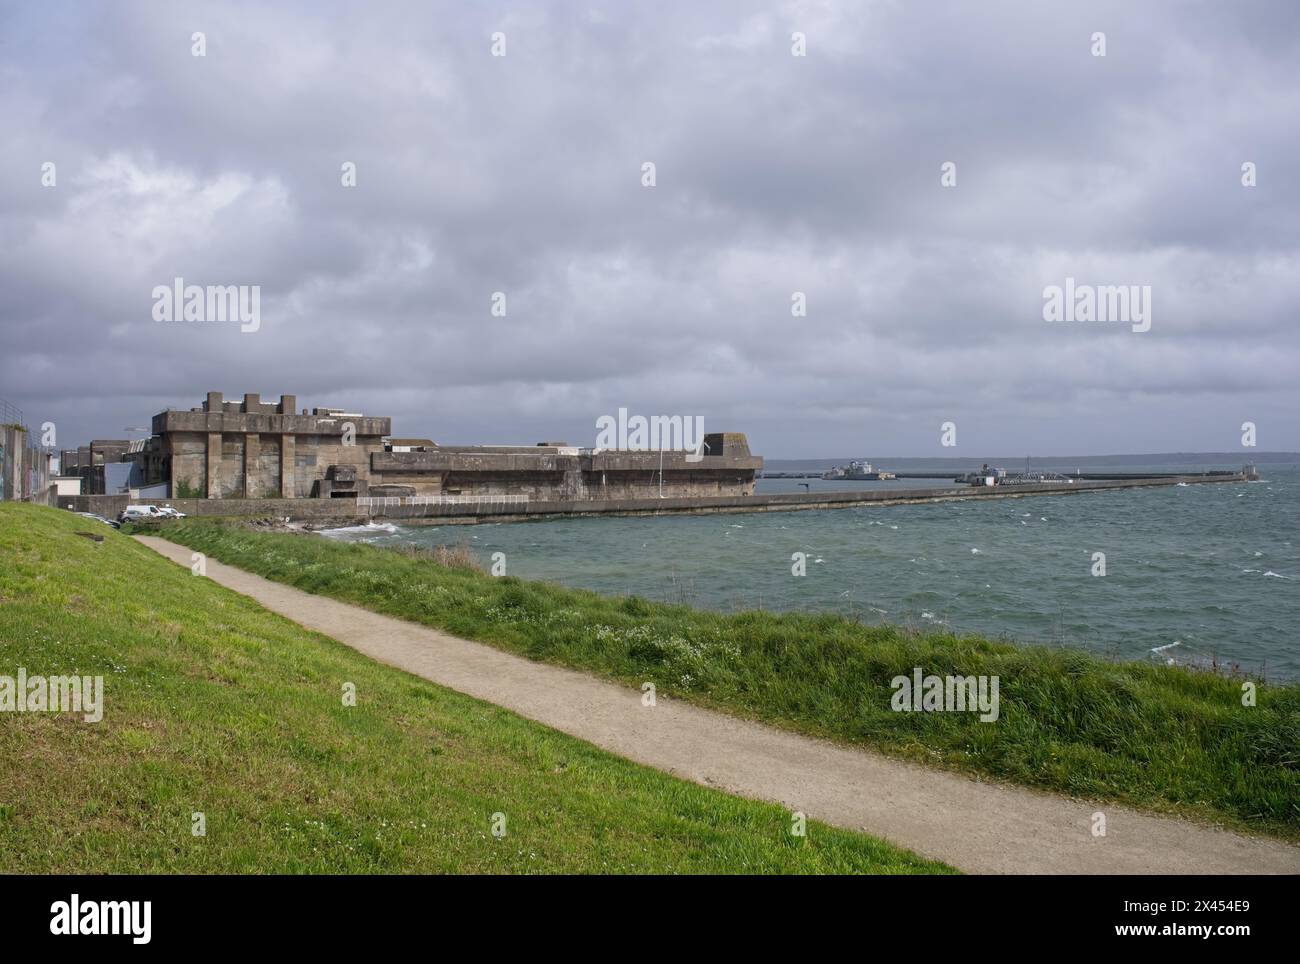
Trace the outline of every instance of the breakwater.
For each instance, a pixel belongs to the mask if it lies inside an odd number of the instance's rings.
[[[917,489],[866,489],[847,491],[773,493],[744,496],[586,501],[569,502],[532,500],[522,503],[411,505],[373,505],[368,516],[415,524],[425,520],[439,524],[520,521],[598,516],[639,516],[760,513],[959,501],[1017,498],[1030,496],[1069,495],[1106,490],[1247,481],[1245,473],[1225,473],[1085,480],[983,487],[956,485]]]
[[[842,508],[870,505],[888,506],[936,502],[1014,498],[1039,495],[1067,495],[1101,490],[1248,481],[1244,473],[1223,472],[1194,474],[1126,477],[982,487],[959,485],[915,489],[871,488],[843,491],[774,493],[736,496],[586,500],[529,500],[477,498],[463,502],[395,499],[372,499],[368,503],[345,499],[131,499],[126,496],[71,496],[58,498],[59,507],[114,517],[129,503],[169,505],[189,515],[290,519],[318,522],[336,522],[383,518],[418,524],[424,520],[441,524],[520,521],[597,516],[642,516],[776,512]]]

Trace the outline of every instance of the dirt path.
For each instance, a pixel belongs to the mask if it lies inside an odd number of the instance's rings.
[[[969,778],[822,741],[661,698],[653,709],[642,706],[640,692],[572,671],[536,662],[422,626],[286,586],[208,559],[207,577],[306,627],[332,637],[377,660],[502,707],[614,753],[683,778],[745,796],[775,802],[829,824],[864,831],[973,873],[1300,873],[1300,848],[1272,840],[1254,839],[1185,822]],[[188,569],[192,550],[154,537],[136,536],[139,541]],[[1092,814],[1106,814],[1106,837],[1092,836]]]

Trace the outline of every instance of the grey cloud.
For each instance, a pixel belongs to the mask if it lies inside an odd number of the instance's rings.
[[[703,414],[710,425],[748,431],[755,450],[774,457],[936,453],[938,420],[958,414],[993,451],[1229,449],[1234,421],[1256,420],[1272,448],[1300,448],[1297,193],[1300,15],[1292,4],[1062,5],[1025,3],[562,4],[160,5],[7,8],[1,15],[0,272],[0,396],[60,425],[63,441],[115,435],[163,407],[195,405],[208,389],[296,393],[304,404],[344,404],[394,416],[396,430],[451,441],[590,440],[596,416],[619,408]],[[1041,291],[1071,275],[1084,284],[1152,284],[1156,315],[1150,333],[1044,323]],[[150,320],[150,290],[178,276],[197,284],[262,284],[264,324],[258,333]],[[939,187],[939,164],[957,162],[958,187]],[[1240,187],[1240,164],[1258,163],[1260,186]],[[40,164],[58,163],[58,188],[40,187]],[[488,55],[493,30],[507,32],[508,57]],[[791,292],[807,292],[809,317],[790,316]],[[1089,56],[1092,31],[1107,32],[1108,57]],[[342,162],[358,164],[358,188],[339,186]],[[789,56],[793,30],[807,33],[808,57]],[[507,292],[507,318],[489,316],[492,292]],[[658,187],[640,187],[641,162],[657,164]],[[192,31],[206,32],[208,56],[190,56]]]

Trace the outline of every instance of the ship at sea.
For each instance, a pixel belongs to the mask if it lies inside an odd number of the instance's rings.
[[[845,466],[836,466],[823,474],[822,478],[828,480],[846,480],[869,481],[891,480],[897,477],[894,473],[875,470],[871,462],[864,460],[852,460]]]

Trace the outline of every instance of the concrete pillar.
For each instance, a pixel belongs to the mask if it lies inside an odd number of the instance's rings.
[[[257,498],[261,493],[258,476],[259,437],[258,433],[246,433],[244,444],[244,498]]]
[[[205,410],[210,414],[214,413],[219,414],[223,411],[223,396],[221,392],[208,392],[205,406]]]
[[[280,492],[281,498],[291,499],[295,497],[295,437],[291,434],[286,433],[280,435],[280,457],[281,475]]]
[[[17,454],[21,447],[21,435],[15,428],[0,428],[0,500],[17,499],[16,470],[19,463]]]
[[[206,498],[219,498],[219,476],[222,448],[222,434],[210,432],[207,434],[206,451]]]

